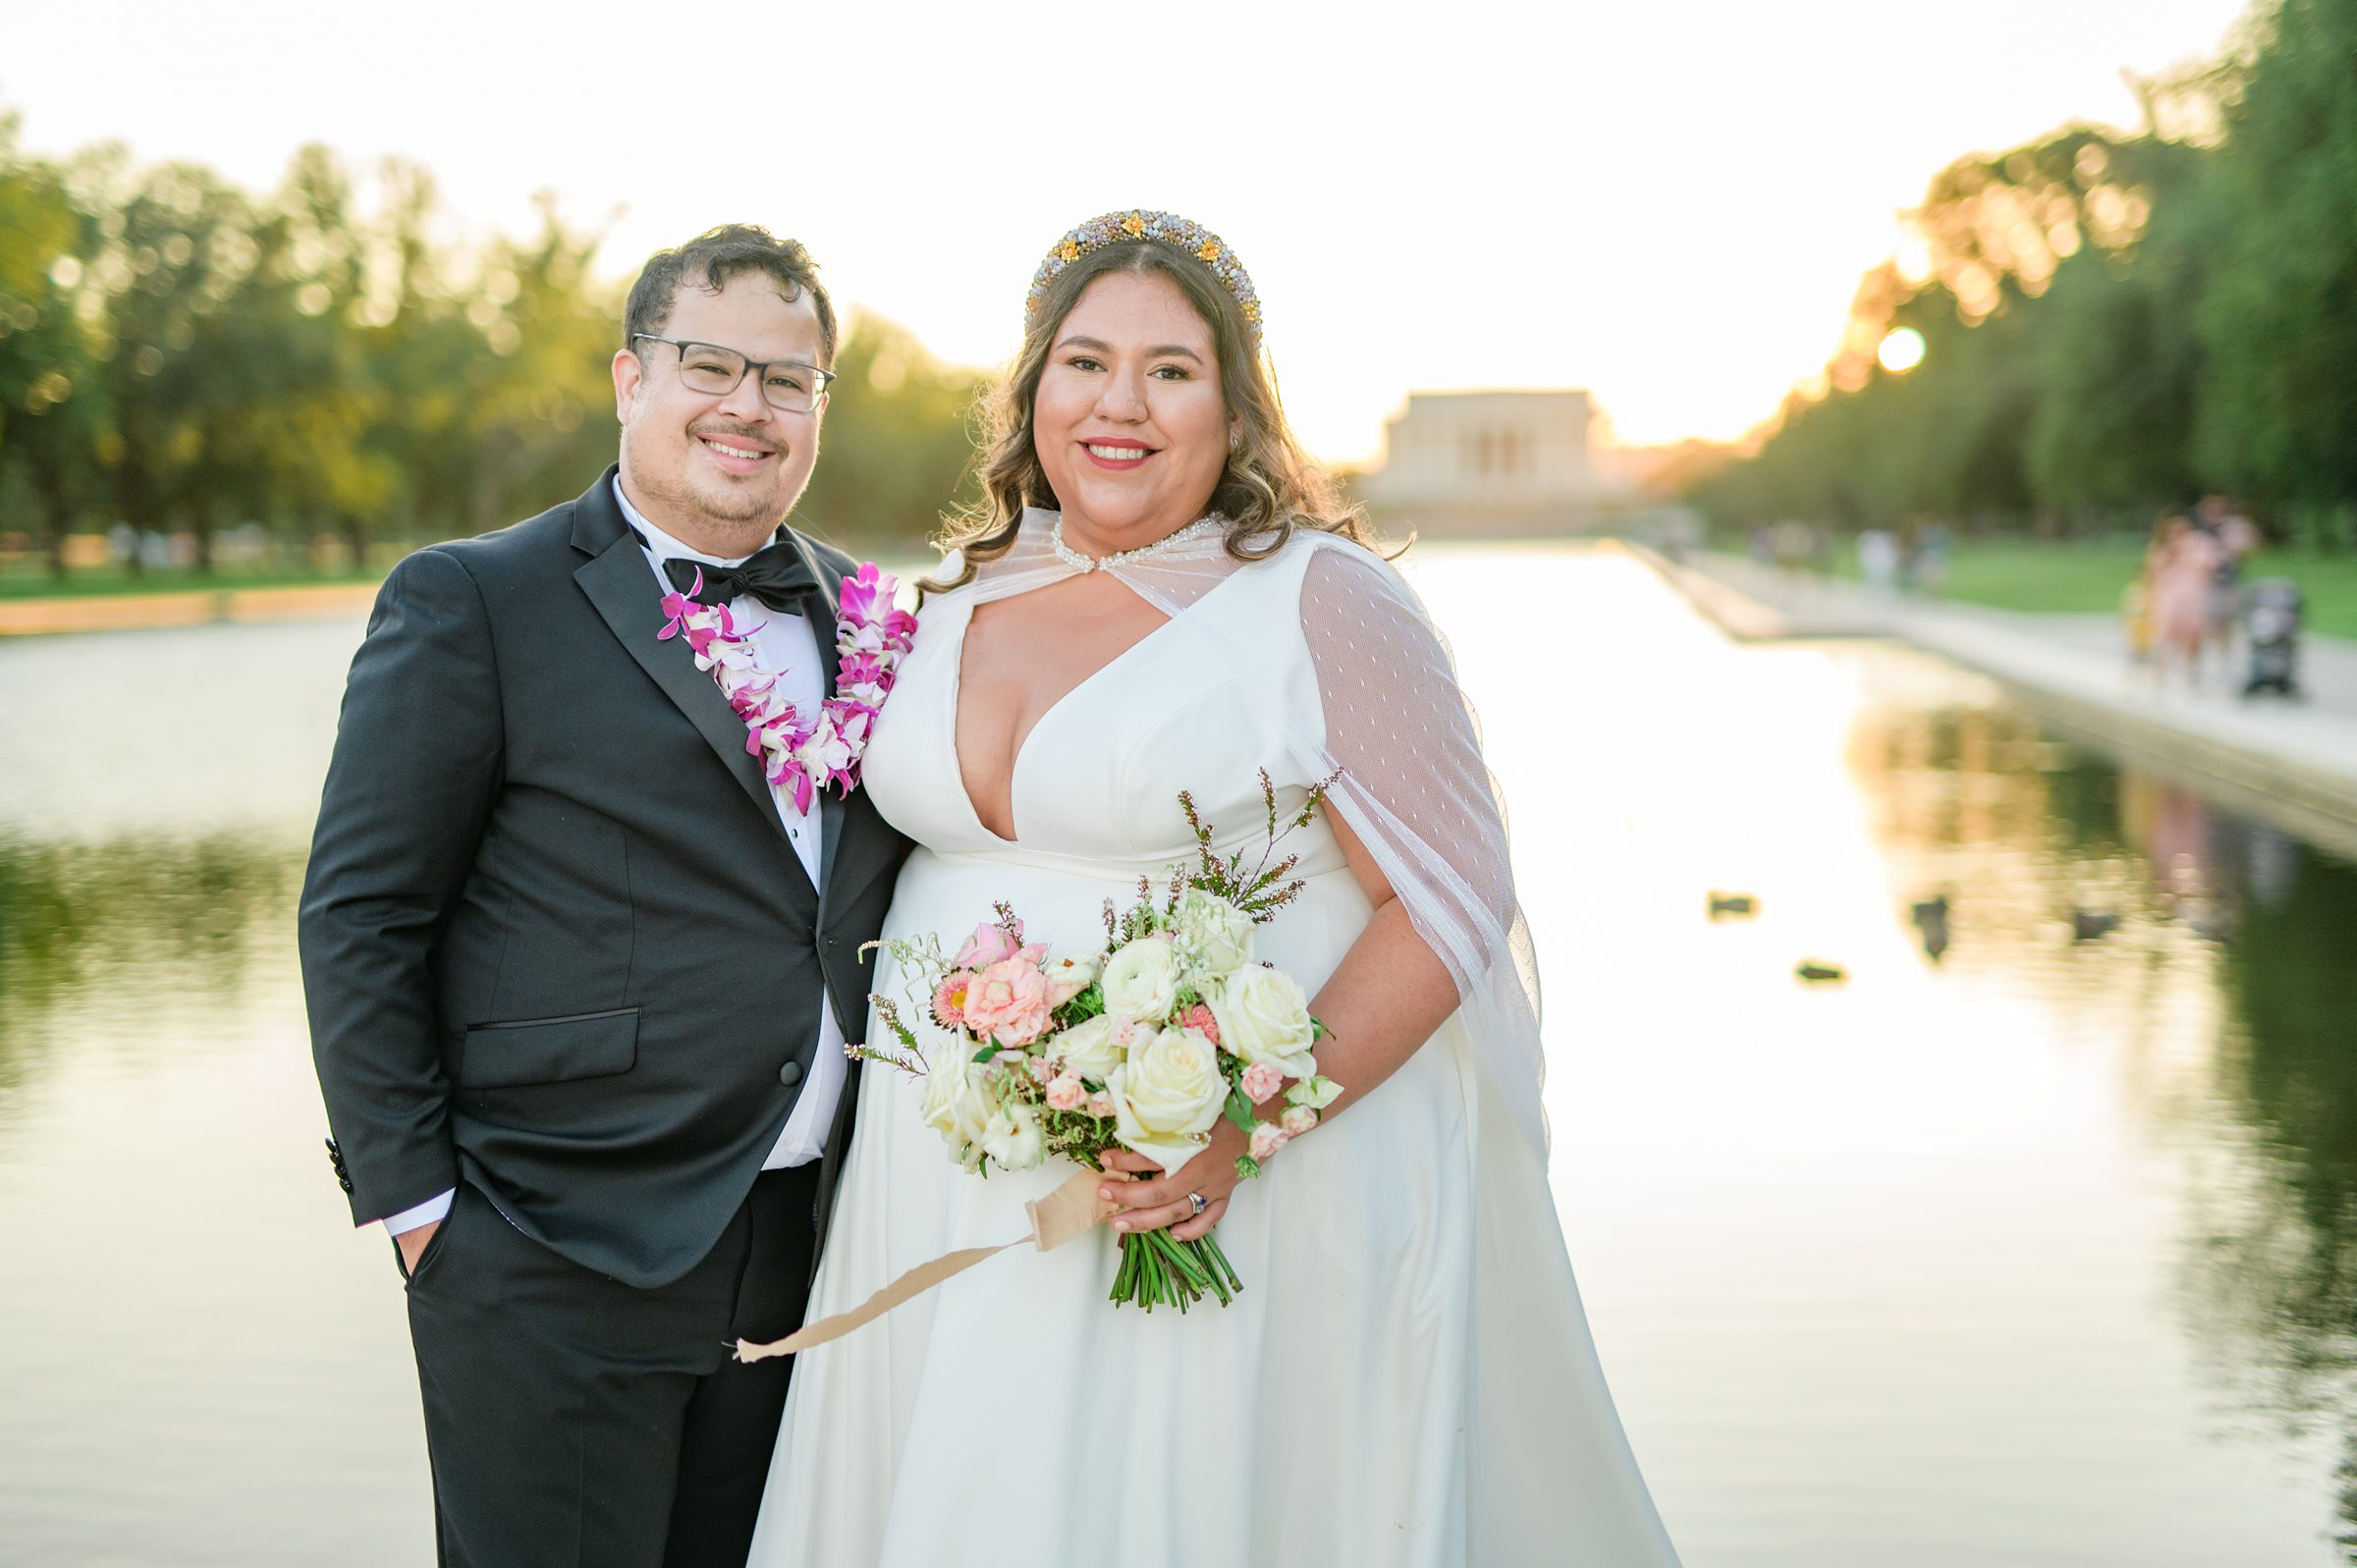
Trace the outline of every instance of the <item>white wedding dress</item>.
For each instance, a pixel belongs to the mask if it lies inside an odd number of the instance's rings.
[[[1086,679],[1038,720],[1013,766],[1014,842],[982,827],[962,786],[953,747],[960,654],[974,605],[1068,576],[1045,541],[1052,514],[1032,513],[1014,551],[966,588],[930,599],[863,766],[875,805],[918,845],[902,872],[885,935],[962,937],[1003,898],[1058,952],[1101,947],[1103,907],[1194,854],[1176,795],[1188,788],[1225,851],[1260,841],[1266,826],[1257,774],[1267,768],[1287,808],[1336,766],[1347,770],[1335,797],[1459,980],[1465,1004],[1396,1075],[1242,1184],[1216,1234],[1246,1287],[1232,1307],[1147,1313],[1109,1305],[1115,1239],[1102,1228],[1049,1254],[1014,1247],[864,1328],[799,1356],[750,1562],[756,1568],[1468,1564],[1657,1568],[1676,1561],[1621,1432],[1592,1347],[1545,1180],[1527,954],[1504,860],[1504,830],[1443,650],[1396,573],[1362,550],[1325,536],[1298,538],[1271,560],[1239,568],[1212,538],[1120,569],[1122,578],[1174,619]],[[1026,1236],[1025,1205],[1068,1178],[1069,1165],[979,1178],[960,1170],[918,1115],[920,1085],[871,1063],[809,1319],[846,1311],[905,1270],[953,1250]],[[1258,952],[1318,992],[1371,912],[1323,817],[1289,838],[1306,891],[1258,934]],[[898,996],[903,981],[884,954],[876,990]]]

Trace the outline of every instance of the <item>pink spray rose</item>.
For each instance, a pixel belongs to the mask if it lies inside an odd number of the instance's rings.
[[[1307,1107],[1295,1105],[1288,1108],[1282,1120],[1282,1127],[1288,1137],[1297,1137],[1315,1127],[1319,1119],[1319,1112]]]
[[[1241,1087],[1249,1100],[1256,1105],[1264,1104],[1283,1088],[1284,1074],[1274,1064],[1266,1061],[1258,1061],[1247,1067],[1241,1077]]]
[[[1108,1094],[1100,1092],[1090,1096],[1086,1105],[1087,1112],[1091,1115],[1103,1119],[1111,1119],[1115,1113],[1113,1102]]]
[[[1197,1002],[1182,1013],[1179,1020],[1181,1026],[1198,1030],[1216,1046],[1220,1043],[1220,1035],[1217,1023],[1211,1008],[1206,1003]]]
[[[952,958],[953,967],[962,969],[984,969],[1014,957],[1021,947],[1022,926],[1018,919],[1011,932],[995,923],[980,924]]]
[[[987,1036],[1004,1046],[1021,1046],[1035,1039],[1048,1025],[1050,1009],[1047,980],[1035,965],[1018,957],[1010,957],[981,968],[968,991],[963,1009],[967,1027],[975,1036]]]
[[[1045,1103],[1054,1110],[1070,1111],[1078,1108],[1088,1100],[1088,1093],[1082,1081],[1076,1076],[1068,1072],[1051,1080],[1046,1087]]]
[[[1266,1162],[1289,1140],[1289,1135],[1277,1124],[1260,1121],[1251,1132],[1248,1153],[1254,1162]]]

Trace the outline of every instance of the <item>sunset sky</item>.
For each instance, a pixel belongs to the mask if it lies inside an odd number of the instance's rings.
[[[25,144],[53,154],[111,137],[142,160],[195,159],[253,189],[274,185],[297,145],[323,140],[358,167],[393,153],[426,164],[469,232],[527,229],[533,191],[553,190],[570,222],[609,233],[601,266],[625,277],[651,251],[724,220],[757,221],[809,243],[839,297],[902,321],[945,358],[992,365],[1013,350],[1029,273],[1062,231],[1102,210],[1138,205],[1178,209],[1226,236],[1259,284],[1285,396],[1307,442],[1332,461],[1365,460],[1409,389],[1585,385],[1628,444],[1740,435],[1828,358],[1859,274],[1905,244],[1899,214],[1953,156],[2013,143],[2073,118],[2135,123],[2124,72],[2150,75],[2215,52],[2243,9],[2241,0],[2001,0],[1964,8],[1852,0],[1592,5],[960,7],[512,5],[427,0],[374,9],[264,3],[213,9],[130,0],[94,16],[52,4],[12,15],[0,105],[23,113]]]

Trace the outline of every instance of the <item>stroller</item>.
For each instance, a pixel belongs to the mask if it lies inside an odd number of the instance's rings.
[[[2247,696],[2271,689],[2286,697],[2298,695],[2297,675],[2299,645],[2304,616],[2304,599],[2297,583],[2287,578],[2264,578],[2249,583],[2244,594],[2243,618],[2249,664],[2243,694]]]

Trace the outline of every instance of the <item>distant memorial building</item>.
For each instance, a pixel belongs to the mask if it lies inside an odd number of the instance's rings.
[[[1521,535],[1567,533],[1593,521],[1600,503],[1616,498],[1620,488],[1599,470],[1590,448],[1595,410],[1588,391],[1413,392],[1403,410],[1387,424],[1384,461],[1360,480],[1359,491],[1387,532],[1412,529],[1428,534]]]

